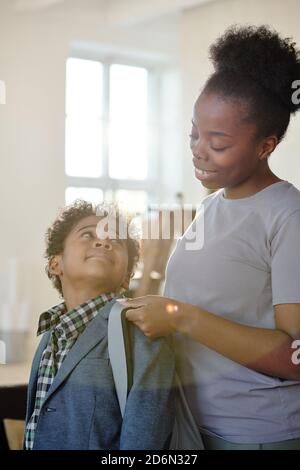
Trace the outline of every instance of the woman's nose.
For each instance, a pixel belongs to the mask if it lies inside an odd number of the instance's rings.
[[[97,247],[101,247],[107,249],[105,250],[110,250],[112,249],[112,245],[109,239],[102,240],[100,239],[96,239],[95,246]]]
[[[194,157],[198,159],[206,160],[208,159],[208,155],[205,143],[204,143],[203,139],[197,139],[197,141],[192,144],[191,147],[192,152]]]

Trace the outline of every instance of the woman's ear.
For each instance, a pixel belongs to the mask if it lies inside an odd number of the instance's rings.
[[[262,160],[268,159],[268,158],[275,149],[278,143],[278,139],[277,136],[273,135],[271,136],[270,136],[263,141],[262,146],[260,153],[259,159]]]
[[[59,275],[58,276],[62,274],[61,263],[61,256],[59,255],[55,255],[51,257],[49,261],[49,270],[50,274],[57,275]]]

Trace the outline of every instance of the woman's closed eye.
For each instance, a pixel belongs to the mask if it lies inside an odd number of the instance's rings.
[[[230,147],[226,146],[228,147],[218,147],[210,146],[211,149],[216,152],[220,152],[224,151],[228,148]],[[191,141],[198,139],[198,136],[196,134],[190,133],[189,136],[190,140],[193,140]]]
[[[227,149],[229,147],[222,147],[218,148],[214,147],[211,146],[211,148],[212,150],[217,152],[221,152]]]

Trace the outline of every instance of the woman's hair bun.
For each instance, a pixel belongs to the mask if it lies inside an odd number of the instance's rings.
[[[258,27],[233,25],[220,37],[211,46],[209,52],[216,72],[228,71],[235,72],[240,75],[249,77],[258,83],[266,90],[278,98],[284,106],[288,107],[290,112],[294,112],[300,108],[300,104],[292,98],[296,88],[292,88],[293,83],[298,79],[300,85],[300,51],[294,46],[296,45],[291,38],[281,38],[277,32],[273,30],[268,26],[264,25]]]

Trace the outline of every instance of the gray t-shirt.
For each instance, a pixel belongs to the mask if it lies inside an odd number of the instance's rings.
[[[201,204],[203,209],[195,219],[183,237],[179,239],[167,265],[165,296],[200,307],[217,315],[245,325],[275,329],[275,319],[273,305],[285,303],[300,303],[300,191],[287,181],[281,181],[267,187],[250,197],[239,199],[225,199],[223,188],[204,198]],[[272,377],[247,368],[182,335],[174,335],[179,370],[187,398],[198,425],[208,433],[212,433],[236,443],[261,443],[291,439],[300,437],[300,382]],[[204,222],[204,242],[202,248],[195,250],[187,249],[187,239],[191,239],[191,232],[202,231]]]

